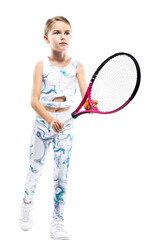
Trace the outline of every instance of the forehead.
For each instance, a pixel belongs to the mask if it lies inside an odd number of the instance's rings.
[[[66,31],[67,30],[71,31],[71,28],[69,24],[65,22],[61,21],[56,21],[54,22],[53,22],[50,29],[51,31],[54,30],[61,30]]]

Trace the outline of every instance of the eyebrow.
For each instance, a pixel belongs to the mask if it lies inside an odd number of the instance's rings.
[[[60,30],[56,29],[58,30],[52,30],[53,32],[56,31],[62,31]],[[70,31],[71,33],[71,30],[64,30],[66,31]]]

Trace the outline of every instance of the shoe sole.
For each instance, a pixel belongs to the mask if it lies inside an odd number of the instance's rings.
[[[32,228],[33,224],[34,223],[31,224],[27,227],[23,227],[21,223],[19,223],[20,227],[23,231],[28,231]]]
[[[58,238],[56,237],[51,233],[50,235],[53,240],[71,240],[69,238],[59,237]]]

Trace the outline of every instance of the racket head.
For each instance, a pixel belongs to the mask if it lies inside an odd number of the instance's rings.
[[[108,114],[116,112],[122,109],[130,103],[130,102],[135,96],[139,88],[140,84],[141,77],[141,73],[139,65],[137,61],[131,54],[123,52],[119,52],[111,56],[104,61],[97,69],[93,75],[88,89],[88,98],[92,109],[90,112],[105,114]],[[98,103],[96,109],[92,103],[92,100],[96,100]]]

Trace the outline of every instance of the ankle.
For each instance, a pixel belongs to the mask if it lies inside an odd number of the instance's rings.
[[[33,202],[29,202],[29,203],[24,201],[25,204],[31,204]]]

